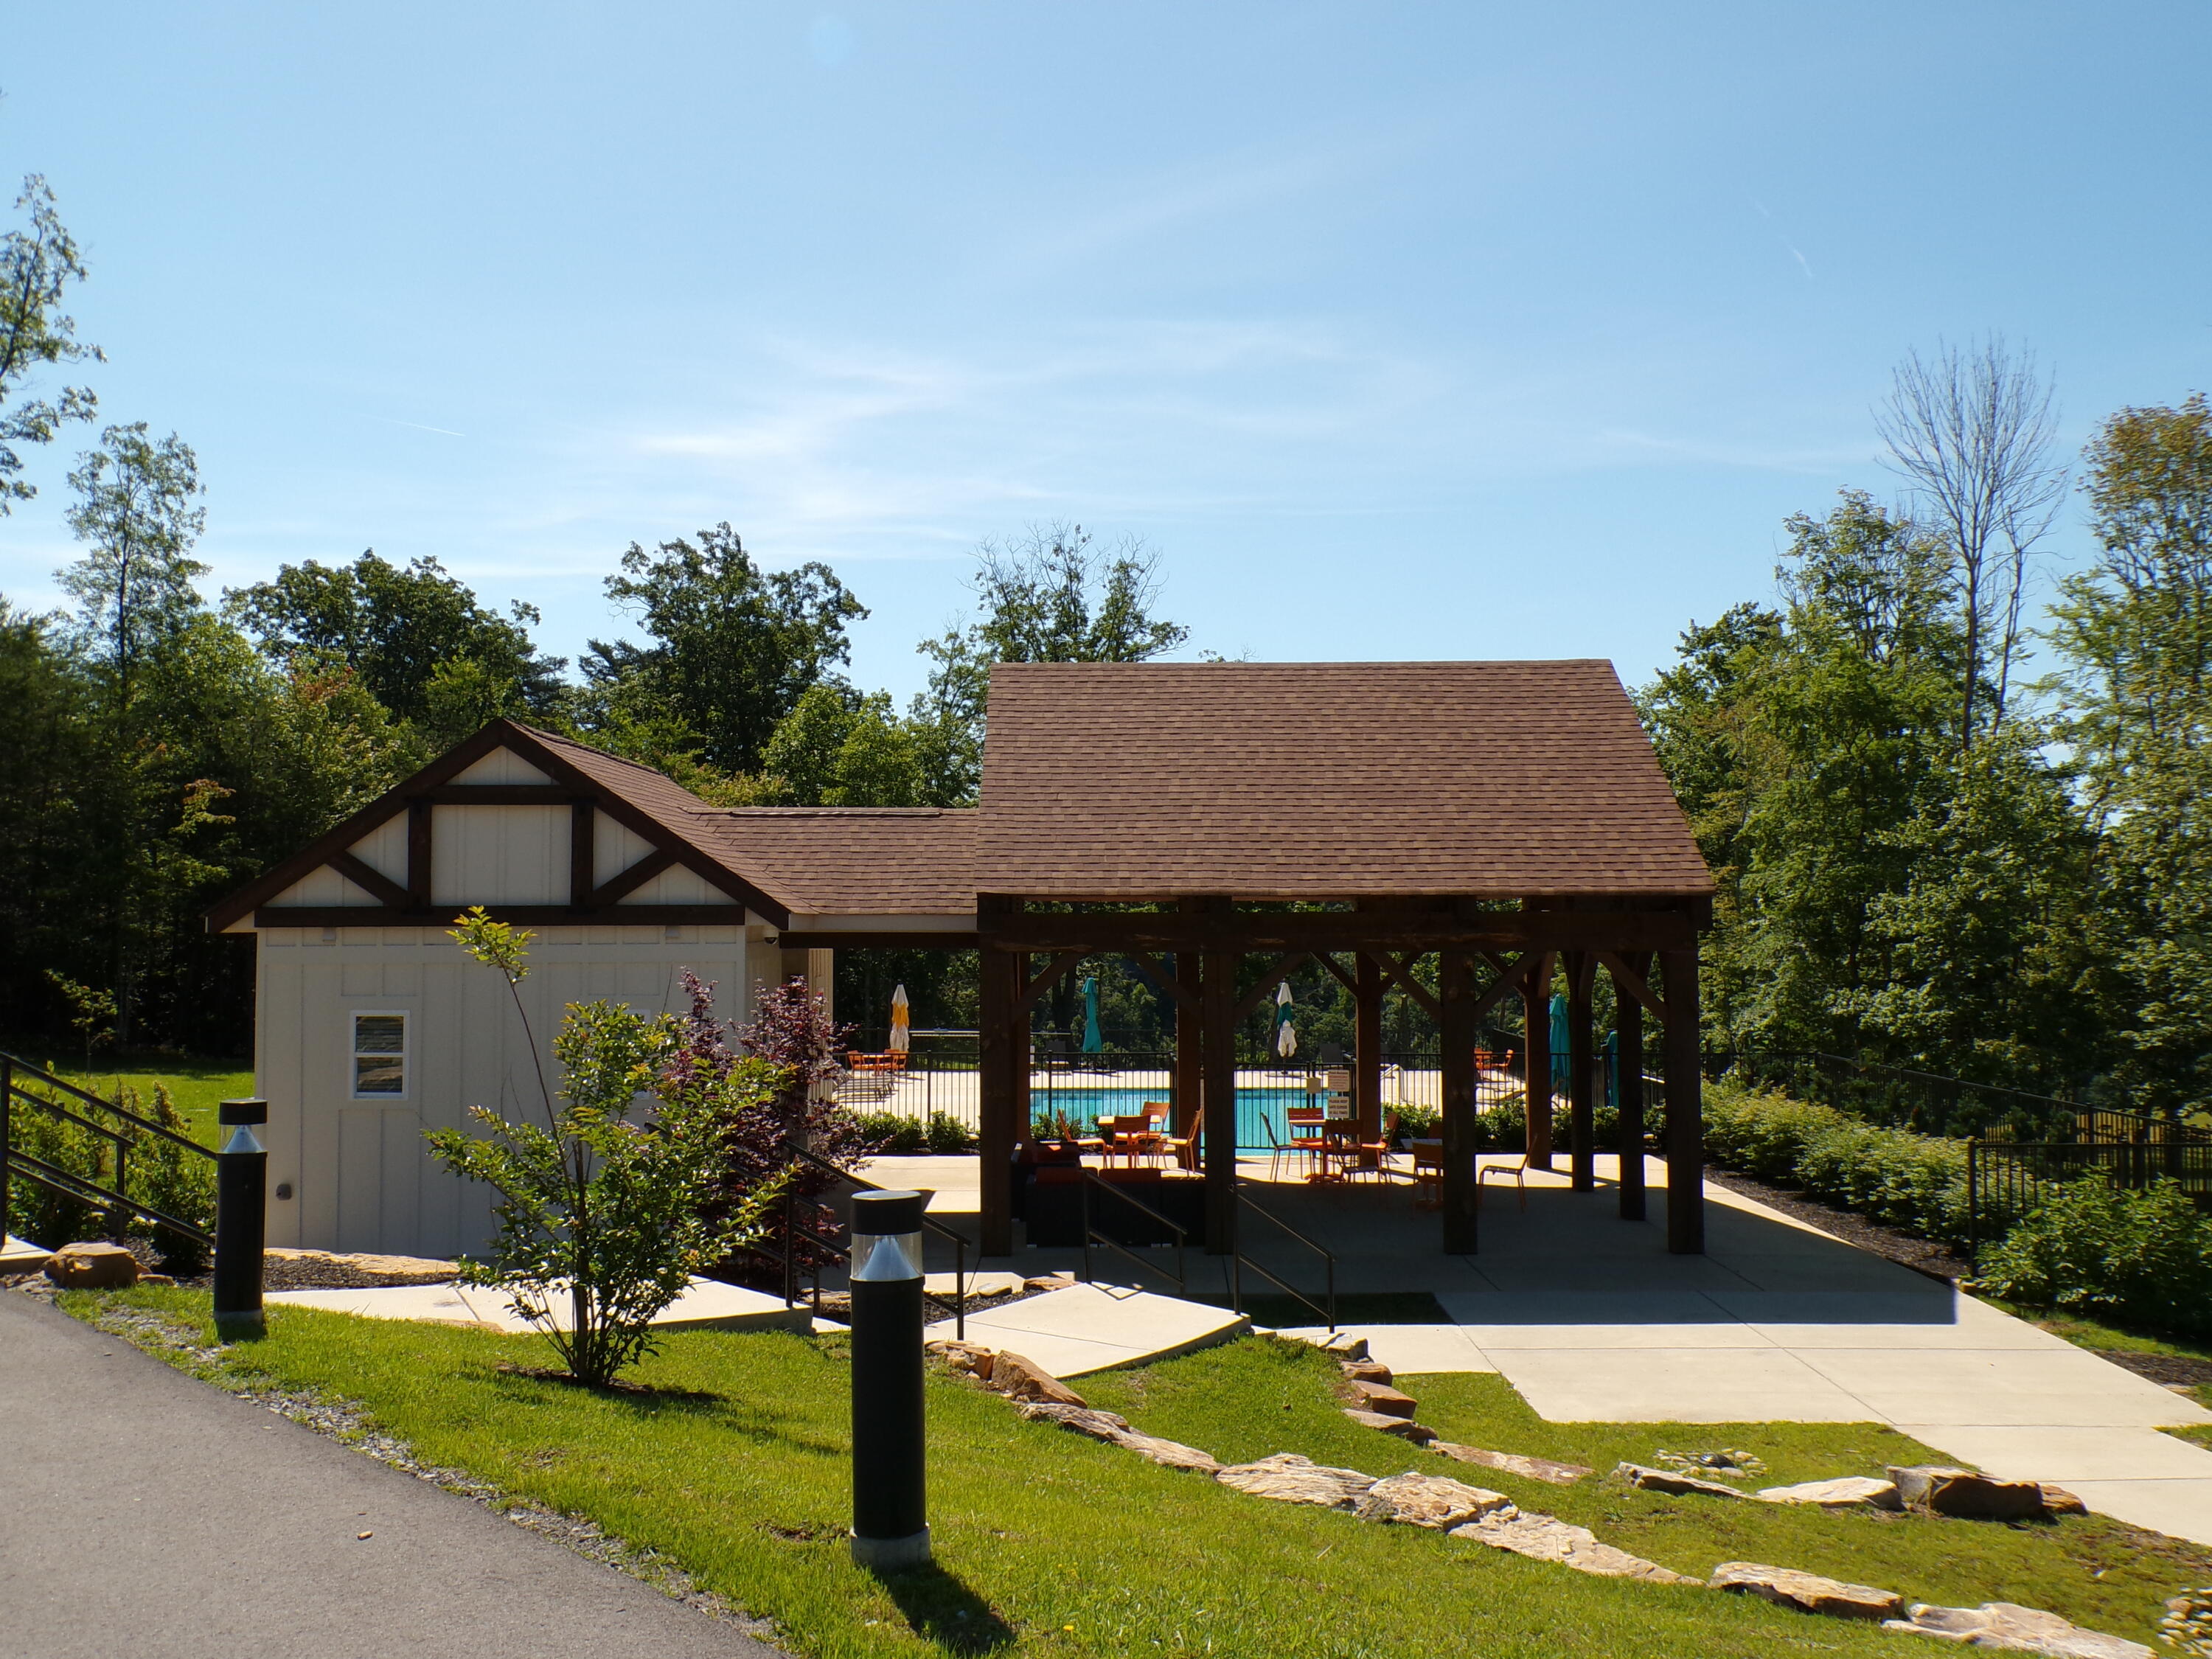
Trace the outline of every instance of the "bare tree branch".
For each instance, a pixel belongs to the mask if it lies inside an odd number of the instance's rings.
[[[1895,369],[1891,395],[1875,417],[1893,466],[1921,499],[1921,517],[1951,544],[1966,636],[1966,656],[1960,714],[1960,748],[1971,748],[1984,690],[1992,730],[2004,720],[2012,673],[2022,653],[2022,605],[2030,579],[2029,561],[2056,517],[2065,492],[2067,471],[2051,459],[2056,435],[2052,386],[2041,374],[2031,352],[2014,352],[2002,336],[1993,334],[1966,349],[1942,343],[1930,360],[1913,352]]]

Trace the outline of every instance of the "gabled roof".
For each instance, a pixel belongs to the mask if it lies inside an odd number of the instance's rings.
[[[710,806],[659,770],[504,718],[487,726],[208,912],[207,927],[217,933],[241,921],[386,823],[498,749],[508,749],[623,824],[763,919],[782,927],[799,915],[973,915],[972,812],[929,809],[726,809]]]
[[[1714,885],[1635,711],[1609,662],[1596,660],[1351,664],[1000,664],[991,672],[976,880],[981,892],[1051,900],[1136,900],[1203,895],[1309,900],[1428,896],[1507,899],[1553,896],[1705,896]]]
[[[796,912],[820,915],[856,915],[973,916],[975,909],[975,845],[978,815],[974,809],[754,807],[706,810],[694,820],[701,843],[714,850],[726,866],[774,892]]]

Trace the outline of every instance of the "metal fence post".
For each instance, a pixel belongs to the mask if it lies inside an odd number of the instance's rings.
[[[218,1334],[222,1340],[258,1338],[266,1334],[263,1298],[266,1210],[266,1153],[252,1127],[267,1122],[267,1103],[260,1098],[222,1102],[219,1108],[219,1123],[231,1129],[217,1158],[217,1216],[213,1270],[213,1312]]]

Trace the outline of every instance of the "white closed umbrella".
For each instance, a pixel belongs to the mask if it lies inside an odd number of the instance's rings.
[[[1297,1050],[1297,1035],[1292,1021],[1292,994],[1285,980],[1279,984],[1276,998],[1276,1027],[1275,1050],[1279,1057],[1286,1060],[1293,1057]]]
[[[895,988],[891,1001],[890,1023],[889,1036],[889,1048],[890,1052],[903,1054],[910,1049],[910,1003],[905,988],[901,982]]]

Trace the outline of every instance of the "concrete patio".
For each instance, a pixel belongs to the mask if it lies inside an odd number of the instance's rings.
[[[1264,1159],[1239,1171],[1256,1203],[1336,1255],[1339,1293],[1432,1291],[1447,1322],[1348,1326],[1398,1372],[1497,1371],[1551,1421],[1881,1422],[1991,1473],[2060,1481],[2098,1510],[2133,1523],[2212,1545],[2212,1453],[2156,1431],[2212,1423],[2212,1412],[1958,1291],[1717,1186],[1707,1189],[1708,1253],[1672,1256],[1665,1249],[1665,1197],[1655,1160],[1648,1220],[1626,1223],[1616,1216],[1616,1160],[1601,1158],[1595,1192],[1572,1194],[1563,1174],[1530,1174],[1524,1209],[1510,1179],[1487,1182],[1478,1255],[1442,1255],[1437,1216],[1414,1209],[1407,1185],[1324,1187],[1270,1180]],[[975,1158],[879,1158],[865,1171],[872,1181],[933,1188],[932,1214],[953,1222],[975,1210]],[[1261,1223],[1247,1226],[1252,1256],[1301,1288],[1321,1285],[1318,1257]],[[1038,1273],[1079,1267],[1079,1250],[1036,1250],[983,1264]],[[1194,1294],[1224,1289],[1221,1262],[1191,1249],[1188,1261]],[[1099,1250],[1093,1267],[1103,1280],[1135,1278],[1122,1256]],[[1165,1264],[1172,1251],[1137,1252]]]

